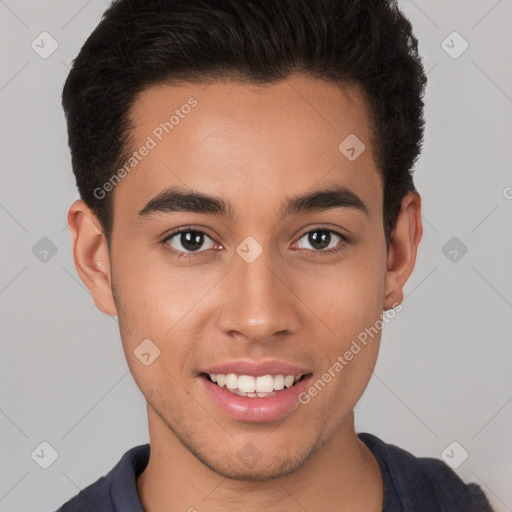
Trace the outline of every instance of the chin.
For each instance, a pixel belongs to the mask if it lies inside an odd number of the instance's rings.
[[[200,459],[209,469],[223,477],[228,478],[232,480],[254,482],[270,480],[288,475],[300,469],[305,462],[305,458],[297,456],[293,459],[278,457],[273,453],[271,460],[267,459],[261,458],[250,466],[249,463],[241,461],[233,464],[233,460],[228,460],[226,464],[219,463],[219,459],[211,461]]]

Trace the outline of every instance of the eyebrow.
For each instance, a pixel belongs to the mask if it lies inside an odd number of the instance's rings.
[[[158,213],[181,212],[188,212],[217,215],[230,219],[234,218],[235,211],[232,204],[222,198],[179,187],[172,187],[163,191],[150,200],[138,213],[139,220],[145,220]],[[293,196],[282,206],[281,217],[311,212],[317,212],[337,208],[350,208],[361,212],[368,216],[369,212],[368,207],[362,199],[347,187],[336,185],[301,195]]]

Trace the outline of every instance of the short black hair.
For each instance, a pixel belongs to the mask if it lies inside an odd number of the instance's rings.
[[[364,97],[371,125],[373,156],[383,181],[383,206],[384,230],[387,248],[405,194],[415,189],[412,176],[413,168],[421,150],[424,129],[423,106],[426,77],[410,22],[403,15],[394,0],[114,0],[75,58],[63,88],[62,103],[66,117],[73,170],[80,196],[97,216],[110,247],[113,219],[112,193],[100,199],[94,191],[103,186],[134,152],[130,111],[138,94],[154,85],[179,82],[206,83],[223,80],[269,86],[296,73],[338,84],[358,85]]]

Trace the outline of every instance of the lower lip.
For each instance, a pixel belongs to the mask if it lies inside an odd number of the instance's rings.
[[[209,395],[217,404],[223,412],[232,418],[238,420],[254,422],[266,422],[280,419],[292,410],[299,404],[298,397],[308,387],[311,375],[309,375],[289,388],[285,388],[274,395],[265,397],[247,397],[239,396],[212,382],[202,374],[199,379],[203,382],[206,391]]]

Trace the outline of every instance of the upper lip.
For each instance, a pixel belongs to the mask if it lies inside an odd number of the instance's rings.
[[[227,374],[231,373],[239,375],[247,375],[255,377],[265,375],[292,375],[299,376],[310,373],[309,369],[292,364],[276,360],[257,361],[245,360],[234,361],[222,363],[204,369],[199,373],[218,374]]]

